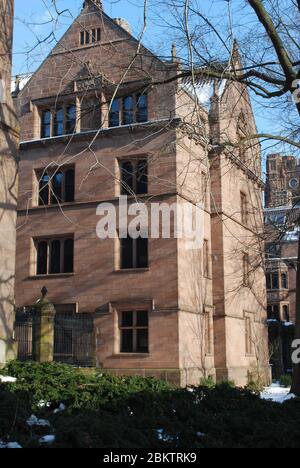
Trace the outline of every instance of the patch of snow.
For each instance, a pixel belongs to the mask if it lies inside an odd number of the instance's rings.
[[[163,441],[164,442],[173,442],[174,440],[174,438],[166,433],[164,429],[157,429],[156,432],[159,440]]]
[[[3,383],[14,383],[18,380],[17,379],[13,377],[0,375],[0,381]]]
[[[261,393],[261,397],[263,400],[267,400],[275,402],[281,404],[285,402],[286,401],[296,398],[296,396],[295,395],[290,393],[290,389],[282,387],[279,384],[275,383],[269,387],[265,388],[263,392]]]
[[[39,439],[39,443],[42,444],[50,444],[55,442],[55,435],[48,435],[44,436]]]
[[[45,407],[49,408],[51,405],[51,403],[49,402],[47,402],[43,400],[41,400],[38,404],[37,406],[40,408],[45,408]]]
[[[286,327],[292,327],[295,325],[291,322],[285,322],[282,324]]]
[[[66,409],[66,407],[62,402],[58,408],[54,410],[54,414],[57,414],[65,411]]]
[[[22,447],[17,442],[13,442],[5,443],[4,442],[0,440],[0,449],[22,449]]]
[[[38,419],[35,415],[31,415],[31,417],[27,420],[27,424],[29,427],[38,426],[45,427],[49,427],[51,426],[50,422],[44,419]]]

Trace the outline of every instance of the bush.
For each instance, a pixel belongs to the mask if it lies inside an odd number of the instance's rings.
[[[7,388],[13,391],[25,391],[31,393],[33,400],[33,404],[37,407],[42,400],[44,403],[50,402],[52,407],[57,407],[60,403],[64,403],[68,408],[81,408],[96,409],[109,403],[114,404],[119,400],[133,393],[167,391],[171,388],[167,383],[151,378],[145,379],[141,377],[116,377],[109,374],[100,374],[95,372],[90,374],[84,374],[71,366],[57,363],[44,363],[28,362],[22,363],[15,361],[8,364],[4,371],[6,374],[17,378],[17,382],[13,383],[7,384]]]
[[[211,389],[215,387],[216,385],[216,384],[212,377],[207,377],[209,378],[202,378],[200,381],[200,386],[209,388]]]
[[[290,375],[282,375],[279,380],[280,385],[283,387],[290,388],[292,384],[292,376]]]

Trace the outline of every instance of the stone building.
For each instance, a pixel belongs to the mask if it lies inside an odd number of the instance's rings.
[[[291,344],[294,335],[296,314],[296,282],[299,233],[296,225],[299,218],[299,209],[298,198],[300,194],[300,168],[299,161],[296,157],[279,154],[270,154],[267,159],[267,178],[265,198],[266,202],[265,217],[266,237],[268,241],[266,245],[267,263],[266,261],[268,316],[271,361],[273,366],[273,374],[276,379],[283,374],[292,372],[291,353]]]
[[[263,231],[262,212],[260,154],[256,147],[230,151],[222,144],[230,137],[236,140],[246,133],[253,133],[255,125],[247,92],[239,85],[227,83],[198,83],[196,88],[188,81],[169,79],[176,76],[180,67],[174,48],[169,61],[162,60],[140,45],[131,34],[129,25],[123,20],[110,18],[103,10],[100,1],[85,1],[82,12],[16,98],[21,122],[20,183],[18,202],[17,274],[16,289],[18,308],[31,307],[44,284],[59,313],[93,314],[96,339],[96,365],[104,370],[119,374],[155,375],[180,385],[198,384],[202,376],[233,380],[242,385],[258,373],[266,377],[268,370],[266,320],[266,298],[264,274],[261,264],[262,247],[257,234]],[[139,202],[141,207],[151,208],[154,202],[179,208],[186,204],[191,207],[200,204],[203,241],[198,249],[190,249],[190,237],[152,236],[148,239],[122,238],[120,221],[114,226],[112,239],[99,240],[96,231],[100,211],[95,215],[100,203],[111,203],[120,215],[120,195],[128,195],[128,205]],[[230,60],[238,60],[236,49]]]
[[[13,334],[14,310],[15,254],[17,191],[17,162],[18,126],[10,92],[11,86],[11,68],[13,13],[13,0],[1,0],[0,5],[0,125],[0,260],[0,367],[8,358],[13,356],[14,351]]]

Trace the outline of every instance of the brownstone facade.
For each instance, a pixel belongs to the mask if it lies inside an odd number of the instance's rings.
[[[17,274],[16,294],[18,307],[33,305],[41,288],[46,285],[53,303],[80,313],[95,313],[96,365],[103,370],[119,374],[153,375],[181,385],[199,383],[201,377],[228,378],[243,386],[257,372],[266,376],[268,372],[264,271],[257,265],[258,235],[262,233],[260,154],[255,152],[254,159],[247,158],[248,151],[234,155],[221,146],[229,134],[236,136],[241,116],[245,114],[253,127],[254,123],[248,95],[229,84],[218,85],[211,112],[196,103],[194,94],[183,83],[175,81],[151,87],[151,80],[164,81],[176,74],[180,65],[176,60],[164,62],[139,45],[129,33],[127,25],[111,19],[103,12],[99,2],[87,2],[81,14],[17,97],[21,123],[20,182],[18,206]],[[188,238],[150,238],[146,250],[145,243],[122,244],[119,238],[102,240],[96,236],[97,206],[104,201],[119,207],[119,198],[124,188],[123,169],[128,162],[135,168],[141,162],[147,165],[147,189],[129,197],[129,205],[137,201],[149,207],[152,202],[178,206],[184,203],[203,205],[204,243],[199,250],[187,250]],[[57,173],[64,182],[55,201]],[[75,174],[74,198],[67,178]],[[65,254],[74,242],[73,262]],[[144,180],[142,174],[134,181],[134,190]],[[125,262],[134,255],[130,266]]]
[[[10,94],[11,80],[12,27],[13,23],[13,0],[1,0],[0,5],[0,260],[0,365],[14,355],[13,331],[14,315],[14,292],[15,270],[15,253],[17,193],[17,164],[16,160],[18,137],[18,125]]]

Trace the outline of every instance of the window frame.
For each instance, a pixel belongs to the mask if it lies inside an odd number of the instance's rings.
[[[149,309],[143,308],[132,308],[131,310],[125,309],[118,311],[118,318],[119,340],[119,351],[121,355],[150,355],[150,340],[149,331],[150,313]],[[138,330],[147,330],[147,351],[138,350]],[[132,332],[132,351],[123,351],[123,332],[128,330]],[[138,314],[146,311],[147,315],[147,326],[138,325]],[[126,313],[132,313],[132,325],[130,326],[122,325],[123,315]]]
[[[203,273],[203,277],[207,279],[211,279],[210,257],[210,244],[208,240],[204,238],[203,243],[202,257]]]
[[[61,236],[57,237],[57,236],[33,239],[35,251],[35,277],[47,276],[66,275],[70,275],[74,274],[75,247],[74,234],[68,234],[70,235]],[[72,271],[65,271],[66,261],[65,249],[67,241],[72,241],[73,249],[72,267]],[[43,274],[39,268],[39,246],[43,244],[47,244],[46,259],[46,272]],[[59,267],[59,271],[52,272],[53,261],[52,252],[54,242],[60,242],[59,260],[58,258]]]
[[[149,192],[149,188],[148,184],[149,178],[149,172],[148,157],[138,157],[140,158],[128,159],[120,159],[119,162],[120,184],[120,194],[129,196],[142,195],[147,195]],[[126,182],[124,176],[124,166],[127,164],[131,164],[132,168],[132,193],[126,189]],[[139,184],[144,185],[145,190],[139,190]],[[139,170],[142,164],[144,171]],[[146,179],[142,182],[143,176]]]
[[[145,238],[139,237],[136,239],[131,238],[129,235],[125,238],[119,238],[119,270],[122,271],[145,270],[149,269],[149,238]],[[146,257],[147,257],[145,266],[139,266],[138,256],[139,242],[146,242]],[[124,259],[123,254],[125,247],[125,241],[132,243],[131,248],[131,261],[132,266],[124,266]]]
[[[149,121],[149,98],[148,91],[144,93],[132,93],[122,97],[118,96],[112,101],[111,105],[111,109],[109,113],[109,128],[114,128],[120,126],[127,126],[139,123],[140,124],[145,123]],[[127,99],[132,99],[132,108],[126,109],[125,104]],[[141,97],[145,97],[146,101],[146,106],[139,106],[139,104]],[[126,113],[130,112],[132,116],[132,121],[126,121]],[[118,111],[113,109],[113,102],[118,102]],[[119,125],[113,124],[111,123],[117,121],[116,116],[118,113],[118,119]],[[138,117],[140,115],[144,115],[146,119]]]
[[[37,195],[36,196],[37,201],[36,205],[40,207],[50,206],[54,206],[59,204],[68,203],[75,203],[76,178],[76,174],[75,165],[67,165],[60,168],[56,170],[55,169],[46,171],[45,169],[35,169],[36,191]],[[58,202],[53,202],[53,197],[54,193],[53,184],[55,175],[61,172],[63,176],[62,179],[61,194],[62,194],[61,198]],[[73,172],[73,196],[71,200],[67,200],[67,175],[69,172]],[[41,202],[40,192],[42,191],[41,186],[42,178],[49,177],[48,185],[47,183],[43,188],[47,187],[47,193],[48,203]]]

